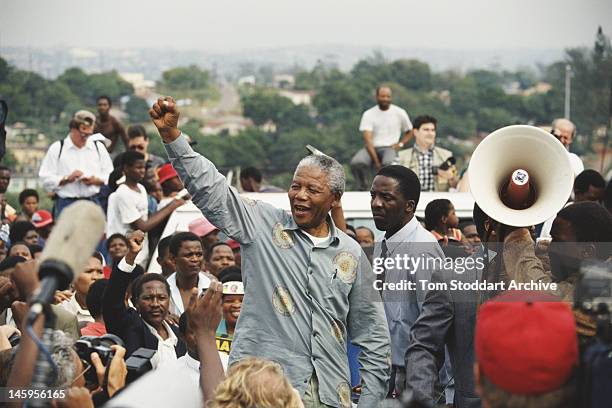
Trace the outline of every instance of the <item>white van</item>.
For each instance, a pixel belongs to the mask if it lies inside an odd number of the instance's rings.
[[[342,204],[346,221],[355,227],[365,226],[374,231],[377,239],[382,239],[383,232],[376,229],[372,217],[370,206],[370,192],[355,192],[351,191],[344,194],[342,198]],[[417,217],[423,220],[425,208],[432,200],[444,198],[449,199],[455,207],[456,213],[461,221],[471,220],[472,216],[474,201],[471,193],[424,192],[420,194],[420,199],[417,208]],[[169,219],[162,234],[162,238],[179,231],[188,231],[188,226],[190,222],[203,216],[199,210],[191,201],[176,209]],[[289,212],[290,210],[289,201],[287,193],[243,193],[242,195],[251,199],[265,202]],[[155,249],[147,272],[161,273],[161,268],[156,261],[157,249]]]
[[[342,197],[342,204],[345,218],[347,222],[355,227],[361,226],[365,226],[382,235],[375,227],[370,207],[370,193],[366,191],[351,191],[345,193]],[[471,220],[473,211],[474,201],[471,193],[424,192],[420,196],[416,214],[419,219],[424,219],[424,214],[427,204],[433,200],[445,198],[450,200],[454,205],[457,215],[461,221]],[[289,211],[290,209],[287,193],[244,193],[243,195],[249,198],[269,203],[276,207]]]

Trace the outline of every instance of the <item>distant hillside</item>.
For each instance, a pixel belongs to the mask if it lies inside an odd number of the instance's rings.
[[[34,49],[22,47],[10,47],[0,48],[0,55],[16,67],[36,72],[47,78],[54,78],[70,67],[77,66],[89,72],[99,72],[114,69],[120,72],[142,72],[147,79],[158,79],[163,71],[176,67],[195,64],[224,76],[236,76],[245,64],[264,65],[271,66],[277,71],[297,66],[308,69],[312,68],[319,60],[335,65],[344,70],[348,69],[361,59],[370,56],[375,52],[381,52],[386,59],[414,58],[428,63],[434,71],[453,69],[465,70],[473,68],[478,68],[514,70],[520,67],[529,67],[536,68],[539,64],[547,65],[562,58],[563,50],[557,49],[448,50],[421,48],[391,48],[372,46],[346,46],[340,45],[310,45],[265,49],[252,49],[227,53],[211,53],[200,50],[116,49],[53,48],[47,49]]]

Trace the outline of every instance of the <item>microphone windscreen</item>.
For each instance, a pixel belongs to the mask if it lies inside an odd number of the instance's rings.
[[[46,261],[56,261],[66,264],[72,271],[75,278],[83,270],[103,235],[105,227],[105,217],[101,207],[89,201],[80,200],[63,210],[46,243],[40,261],[41,265]]]

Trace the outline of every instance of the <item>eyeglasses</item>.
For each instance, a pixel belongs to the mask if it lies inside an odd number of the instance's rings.
[[[83,371],[77,376],[74,378],[71,384],[71,387],[74,386],[74,383],[86,374],[92,367],[92,365],[88,362],[85,360],[81,360],[82,363],[84,367]]]

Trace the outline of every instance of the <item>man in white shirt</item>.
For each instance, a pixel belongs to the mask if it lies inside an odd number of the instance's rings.
[[[359,150],[351,160],[351,167],[359,190],[365,190],[369,187],[366,180],[369,176],[372,163],[377,171],[382,167],[393,163],[397,156],[397,152],[410,140],[412,125],[406,111],[391,103],[392,92],[390,88],[385,86],[379,86],[376,91],[377,105],[369,109],[363,113],[359,129],[363,134],[365,142],[365,147]]]
[[[576,133],[576,125],[568,119],[560,118],[554,120],[552,123],[552,133],[555,135],[568,151],[568,155],[575,177],[585,169],[582,161],[579,156],[569,151],[571,145]]]
[[[96,118],[94,114],[84,109],[75,113],[69,125],[71,131],[65,139],[52,143],[42,162],[39,173],[44,189],[55,194],[54,219],[58,217],[62,210],[77,200],[89,200],[99,204],[98,197],[100,187],[108,182],[108,178],[113,169],[112,161],[104,145],[91,138]]]
[[[189,301],[193,288],[197,287],[199,293],[210,285],[210,278],[205,275],[202,271],[202,265],[204,256],[202,246],[198,236],[190,232],[178,232],[170,240],[169,248],[170,256],[176,268],[176,272],[169,276],[167,280],[170,287],[170,313],[176,316],[180,316],[186,309],[189,304]]]
[[[107,226],[106,235],[110,236],[118,233],[126,236],[129,231],[138,229],[146,233],[167,220],[174,210],[183,204],[184,200],[176,197],[165,207],[149,217],[148,212],[148,201],[145,187],[139,183],[143,180],[145,173],[145,160],[143,154],[135,151],[128,151],[123,154],[123,171],[126,181],[118,187],[116,191],[109,196],[107,215]],[[148,242],[145,237],[145,244],[136,262],[144,267],[148,256]]]

